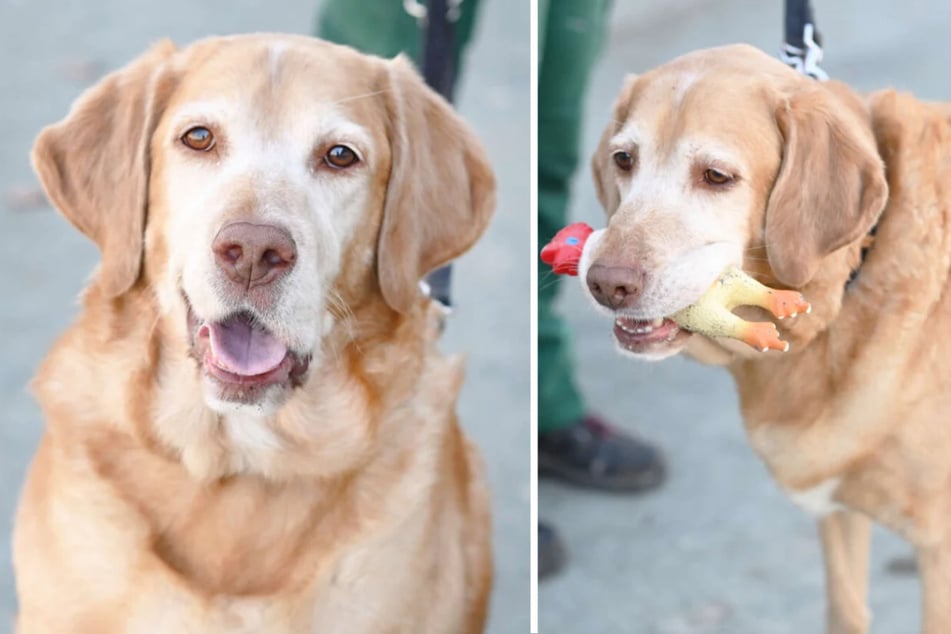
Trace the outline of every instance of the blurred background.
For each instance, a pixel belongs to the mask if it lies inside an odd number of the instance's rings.
[[[664,446],[669,460],[669,479],[658,491],[639,497],[588,493],[544,480],[540,483],[540,515],[559,529],[569,552],[564,572],[540,584],[540,631],[544,634],[797,634],[824,632],[824,592],[819,545],[814,522],[781,493],[744,439],[732,381],[727,372],[678,358],[653,365],[622,359],[613,349],[610,321],[594,312],[575,279],[564,285],[561,303],[574,331],[579,379],[592,407],[608,419]],[[607,43],[587,96],[584,164],[575,178],[572,220],[584,220],[599,228],[605,223],[586,167],[626,73],[644,71],[694,49],[743,41],[777,55],[783,34],[783,3],[778,0],[672,0],[645,2],[616,0]],[[861,90],[895,87],[929,100],[951,101],[951,37],[951,3],[935,0],[812,0],[818,26],[824,38],[825,71]],[[918,582],[909,567],[910,547],[879,528],[873,538],[870,596],[873,634],[911,634],[920,630]]]
[[[77,296],[98,259],[96,248],[47,205],[28,164],[30,145],[41,127],[64,117],[72,100],[105,73],[126,63],[166,35],[180,45],[208,35],[258,31],[312,33],[320,1],[209,0],[196,3],[184,0],[0,0],[0,269],[9,272],[0,278],[0,332],[7,333],[0,352],[0,549],[0,633],[10,632],[15,599],[8,541],[20,485],[44,424],[26,385],[57,334],[74,319]],[[508,634],[529,630],[529,281],[528,277],[530,222],[529,2],[510,3],[485,1],[457,94],[458,108],[485,144],[496,171],[499,189],[496,217],[486,236],[456,267],[454,293],[456,312],[449,322],[442,349],[467,355],[467,379],[459,408],[462,424],[481,449],[489,473],[494,505],[496,583],[491,605],[489,633]]]

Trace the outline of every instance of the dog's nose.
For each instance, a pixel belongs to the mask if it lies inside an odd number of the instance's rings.
[[[218,233],[213,242],[212,247],[218,267],[231,280],[247,289],[256,286],[267,285],[289,272],[294,266],[296,259],[296,245],[289,232],[277,226],[266,224],[255,224],[247,222],[234,222],[223,227]]]
[[[646,277],[646,273],[641,269],[621,266],[607,266],[595,263],[589,268],[586,278],[587,285],[592,295],[601,305],[615,310],[629,306],[640,296],[644,289]]]

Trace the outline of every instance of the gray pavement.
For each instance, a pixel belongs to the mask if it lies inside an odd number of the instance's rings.
[[[666,447],[672,475],[662,490],[640,497],[593,495],[542,481],[540,488],[540,514],[560,527],[571,553],[565,573],[540,585],[540,631],[544,634],[796,634],[823,632],[824,605],[819,547],[813,522],[782,495],[744,440],[731,378],[725,371],[678,359],[656,364],[636,363],[614,354],[609,325],[582,300],[578,284],[568,284],[561,302],[576,334],[579,379],[595,410]],[[826,39],[826,70],[863,90],[895,86],[929,99],[951,100],[951,78],[946,65],[951,56],[951,4],[942,1],[816,0],[817,20]],[[585,156],[594,148],[625,73],[643,71],[692,49],[743,41],[775,53],[782,33],[781,3],[756,0],[677,0],[670,2],[617,2],[610,40],[589,93]],[[914,576],[889,574],[890,565],[911,555],[910,547],[879,529],[874,534],[871,589],[874,634],[910,634],[919,630],[918,586]],[[585,166],[576,179],[574,217],[601,226],[603,219]]]
[[[40,126],[62,118],[70,103],[99,72],[121,66],[162,36],[183,44],[205,35],[255,31],[310,32],[318,3],[296,0],[267,3],[253,0],[165,1],[0,0],[0,269],[9,272],[0,278],[0,329],[5,335],[0,354],[0,603],[0,633],[9,631],[15,604],[8,545],[11,520],[23,475],[43,424],[26,385],[50,343],[75,315],[77,294],[97,259],[96,249],[48,207],[35,205],[28,151]],[[486,1],[482,24],[471,54],[460,96],[461,111],[471,121],[488,148],[500,182],[497,217],[483,242],[458,265],[457,277],[458,312],[450,323],[444,349],[468,355],[468,380],[461,401],[461,421],[482,449],[488,467],[494,496],[496,576],[489,631],[496,634],[528,632],[529,600],[529,285],[528,278],[529,252],[529,7],[507,8],[505,2]]]

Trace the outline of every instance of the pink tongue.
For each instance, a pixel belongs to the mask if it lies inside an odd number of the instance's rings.
[[[224,322],[206,324],[209,330],[211,348],[216,365],[227,371],[240,375],[247,376],[259,375],[274,369],[282,362],[287,353],[287,348],[265,329],[252,327],[246,317],[236,316]]]

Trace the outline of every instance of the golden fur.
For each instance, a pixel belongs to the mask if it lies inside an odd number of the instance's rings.
[[[255,35],[208,39],[181,50],[164,42],[86,92],[64,121],[42,131],[34,151],[34,164],[52,201],[65,216],[100,247],[103,262],[83,295],[81,314],[45,359],[33,384],[48,423],[24,491],[13,538],[21,634],[206,633],[475,633],[483,630],[491,581],[489,510],[481,463],[456,422],[455,401],[462,379],[461,363],[436,351],[438,312],[417,288],[422,274],[469,249],[487,225],[494,203],[494,181],[483,150],[468,128],[402,59],[386,61],[302,36]],[[290,335],[312,344],[313,361],[303,383],[270,409],[224,409],[210,403],[199,363],[190,355],[183,288],[196,305],[216,306],[215,289],[193,252],[205,257],[215,227],[238,217],[290,223],[302,255],[276,307]],[[340,125],[365,154],[358,170],[331,175],[319,165],[304,170],[315,125]],[[213,159],[182,152],[175,116],[194,106],[215,112],[220,151]],[[241,149],[248,138],[270,139],[280,152],[259,159],[270,145]],[[225,178],[225,167],[243,162]]]
[[[948,106],[924,103],[908,95],[886,90],[864,98],[835,81],[821,84],[801,76],[756,49],[738,46],[690,54],[627,82],[594,160],[594,174],[610,223],[592,259],[640,264],[649,276],[710,241],[678,200],[694,200],[730,231],[728,257],[708,257],[710,271],[683,273],[705,276],[727,261],[741,266],[766,284],[799,288],[813,305],[812,313],[777,323],[792,345],[790,353],[758,353],[736,343],[690,336],[654,353],[663,355],[683,349],[704,361],[726,365],[735,378],[748,437],[780,485],[793,495],[826,493],[815,498],[825,556],[831,634],[863,634],[869,629],[866,593],[870,518],[905,537],[917,550],[924,597],[924,633],[944,634],[951,623],[951,393],[951,287],[951,187],[946,176],[951,165],[951,129]],[[712,192],[679,180],[654,191],[677,192],[662,201],[637,196],[640,179],[679,179],[673,167],[685,152],[694,158],[708,152],[732,155],[736,181],[729,187]],[[660,155],[669,170],[618,175],[611,161],[612,144],[626,126],[638,126],[645,169]],[[868,256],[859,268],[859,252],[875,222],[879,225]],[[858,267],[858,278],[846,288],[850,272]],[[759,309],[746,309],[749,316],[765,317]]]

